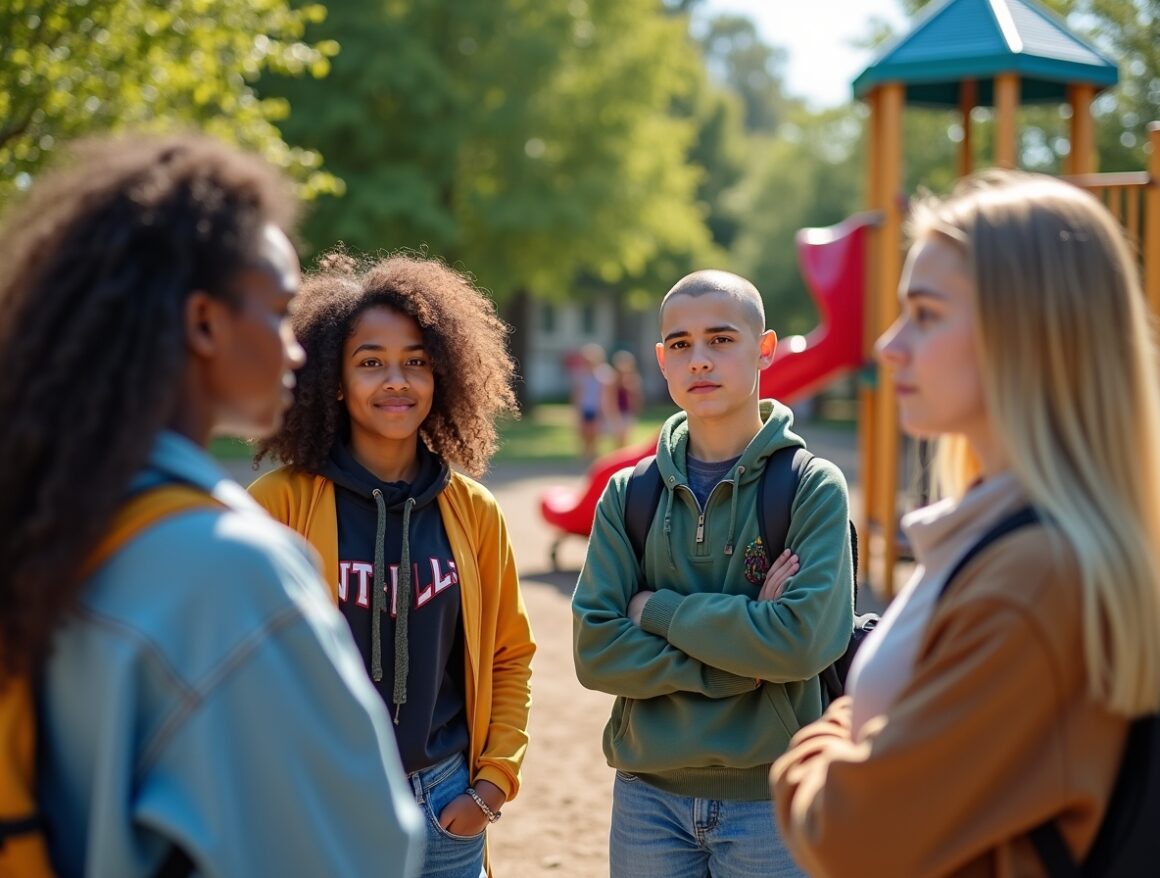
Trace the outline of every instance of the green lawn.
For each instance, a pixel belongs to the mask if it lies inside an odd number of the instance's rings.
[[[495,459],[499,461],[565,461],[578,459],[580,451],[575,412],[567,404],[540,404],[533,409],[532,413],[518,420],[505,420],[501,426],[501,447]],[[630,444],[637,444],[656,437],[664,421],[677,410],[671,403],[649,405],[642,414],[630,437]],[[857,429],[852,414],[857,410],[853,407],[827,404],[818,407],[813,418],[807,423],[811,427],[824,427],[852,433]],[[613,450],[611,437],[602,437],[599,453],[603,454]]]
[[[539,404],[528,414],[518,420],[505,418],[500,424],[501,444],[495,459],[499,461],[565,461],[577,459],[580,452],[575,413],[568,404]],[[675,409],[671,404],[651,406],[646,409],[632,432],[630,441],[633,445],[657,434],[662,423]],[[255,451],[252,445],[242,440],[230,438],[217,438],[211,441],[210,452],[221,460],[249,460]],[[602,454],[613,449],[610,437],[603,437],[600,448]]]
[[[575,412],[569,405],[560,403],[537,404],[530,413],[519,419],[503,419],[500,425],[500,448],[495,458],[498,462],[529,461],[557,462],[577,460],[580,449]],[[676,410],[673,404],[653,404],[646,408],[632,432],[629,444],[637,444],[656,436],[664,420]],[[253,446],[241,440],[221,438],[212,441],[210,450],[220,460],[246,460],[253,456]],[[821,406],[814,424],[852,431],[855,425],[845,410],[831,411]],[[600,445],[600,455],[613,450],[611,438],[604,436]]]
[[[568,404],[537,404],[530,413],[517,420],[505,419],[501,425],[501,447],[495,459],[499,461],[569,461],[579,458],[580,450],[576,413]],[[630,437],[630,444],[637,444],[657,435],[662,424],[675,410],[673,404],[648,406],[635,426]],[[613,450],[611,437],[604,436],[601,441],[599,454]]]
[[[255,452],[254,446],[244,440],[226,437],[219,437],[211,440],[209,448],[211,454],[221,460],[247,460],[252,458]]]

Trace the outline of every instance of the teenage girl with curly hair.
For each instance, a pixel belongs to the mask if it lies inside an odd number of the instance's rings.
[[[295,401],[280,431],[260,445],[256,460],[269,456],[287,465],[255,481],[250,491],[273,516],[306,536],[321,553],[326,578],[363,654],[367,669],[394,719],[399,750],[417,798],[429,817],[425,876],[475,878],[485,866],[484,829],[517,792],[527,739],[530,662],[535,649],[504,518],[490,492],[459,470],[480,476],[497,445],[496,416],[515,411],[513,362],[505,347],[507,328],[488,299],[465,276],[434,259],[395,254],[361,269],[350,257],[338,251],[323,258],[319,271],[305,280],[292,324],[308,358],[298,377]]]

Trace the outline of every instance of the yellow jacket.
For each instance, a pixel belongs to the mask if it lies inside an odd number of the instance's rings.
[[[484,486],[454,471],[447,486],[438,496],[438,504],[459,575],[465,645],[466,706],[469,726],[469,763],[473,783],[486,779],[504,791],[510,801],[519,791],[521,765],[527,748],[531,660],[536,648],[522,597],[507,528],[496,500]],[[335,485],[325,477],[286,467],[259,477],[248,490],[271,515],[305,537],[321,555],[325,577],[337,602],[339,567]]]

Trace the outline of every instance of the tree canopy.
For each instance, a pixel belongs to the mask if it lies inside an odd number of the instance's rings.
[[[298,177],[307,196],[334,188],[334,178],[322,171],[319,153],[287,145],[274,123],[287,109],[283,101],[259,98],[252,85],[264,70],[277,70],[286,74],[324,75],[336,45],[302,41],[305,24],[322,20],[326,11],[318,4],[292,10],[285,0],[8,0],[0,6],[0,204],[22,187],[64,141],[97,132],[194,126],[256,149]]]
[[[321,248],[338,239],[360,250],[420,248],[463,265],[500,298],[520,288],[545,296],[565,295],[581,271],[609,283],[643,271],[652,257],[665,250],[689,251],[708,246],[709,234],[694,197],[701,171],[685,159],[695,131],[691,122],[671,112],[674,101],[694,88],[699,58],[686,37],[684,21],[651,0],[575,0],[569,3],[527,3],[520,0],[395,0],[370,6],[359,0],[330,0],[328,18],[308,31],[313,39],[338,42],[342,48],[325,83],[298,80],[263,83],[263,92],[289,99],[293,112],[280,124],[287,138],[322,152],[346,186],[345,198],[322,200],[306,226],[311,242]]]
[[[742,101],[745,113],[745,126],[750,132],[774,133],[793,103],[784,91],[782,73],[788,54],[784,48],[771,46],[762,40],[753,21],[745,16],[725,14],[710,19],[700,40],[709,67]]]

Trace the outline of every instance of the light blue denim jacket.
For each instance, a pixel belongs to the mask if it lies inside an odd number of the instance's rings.
[[[64,876],[145,876],[154,873],[176,842],[193,860],[197,874],[216,876],[410,876],[419,860],[420,816],[403,775],[384,705],[370,684],[345,622],[331,603],[306,542],[271,519],[203,450],[173,433],[158,437],[149,467],[137,481],[176,478],[207,489],[228,508],[182,513],[149,528],[110,560],[84,587],[78,613],[59,633],[38,694],[40,709],[40,796],[55,865]]]

